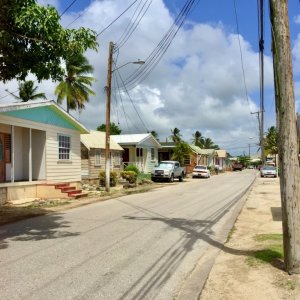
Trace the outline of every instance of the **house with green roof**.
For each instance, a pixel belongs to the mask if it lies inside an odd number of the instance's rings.
[[[79,186],[81,179],[81,165],[80,134],[89,132],[86,128],[53,101],[47,100],[33,101],[0,105],[0,203],[11,200],[23,198],[37,198],[41,197],[45,198],[48,196],[43,192],[39,192],[41,186],[49,184],[60,183],[72,183]]]

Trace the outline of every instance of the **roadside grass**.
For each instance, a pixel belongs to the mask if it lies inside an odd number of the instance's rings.
[[[297,280],[290,278],[282,278],[275,283],[278,287],[288,290],[294,290],[299,286],[299,282],[298,284]]]
[[[254,241],[260,242],[260,246],[264,249],[254,251],[251,255],[246,258],[246,263],[250,266],[254,267],[263,264],[269,264],[274,265],[276,261],[283,259],[283,249],[282,234],[258,234],[253,237]]]
[[[233,225],[233,226],[229,232],[226,240],[226,243],[228,243],[231,239],[236,230],[237,229],[235,225]]]
[[[66,205],[71,203],[71,201],[63,200],[49,200],[45,201],[41,200],[43,201],[38,201],[34,202],[29,205],[24,207],[26,209],[44,208],[48,208],[60,206]]]

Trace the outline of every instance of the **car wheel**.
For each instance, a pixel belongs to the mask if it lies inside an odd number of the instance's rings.
[[[183,182],[184,174],[183,172],[179,178],[179,181],[182,182]]]
[[[169,179],[170,184],[171,183],[174,182],[174,175],[172,173],[170,178]]]

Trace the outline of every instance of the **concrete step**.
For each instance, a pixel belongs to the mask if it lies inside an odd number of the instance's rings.
[[[69,187],[71,185],[68,183],[59,183],[54,185],[55,187],[55,189],[60,189]]]
[[[75,194],[79,194],[83,192],[82,191],[81,189],[74,189],[72,190],[68,192],[67,191],[68,196],[71,196]]]
[[[61,192],[66,193],[68,193],[72,191],[76,190],[76,187],[72,187],[70,186],[68,187],[64,187],[60,188],[61,190]]]

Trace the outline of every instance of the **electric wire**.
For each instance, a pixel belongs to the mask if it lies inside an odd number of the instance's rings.
[[[125,88],[125,91],[127,95],[130,100],[130,101],[142,124],[146,130],[147,131],[149,131],[147,127],[141,117],[135,105],[134,104],[134,103],[127,89],[126,88],[126,87],[119,71],[120,70],[116,70],[117,73],[122,83],[124,88]]]
[[[139,0],[134,0],[121,14],[110,23],[102,30],[96,35],[97,37],[103,33],[105,31],[112,25],[122,16]]]
[[[174,39],[189,14],[198,4],[201,0],[188,0],[183,7],[180,12],[177,16],[167,32],[163,37],[154,50],[153,50],[145,61],[145,64],[141,66],[133,73],[127,77],[124,81],[127,89],[131,89],[135,87],[139,83],[146,79],[160,61]]]
[[[143,18],[150,7],[152,3],[152,0],[150,0],[149,4],[148,1],[148,0],[144,3],[144,4],[139,12],[135,18],[135,19],[132,23],[132,20],[130,21],[128,25],[129,25],[122,35],[120,39],[117,43],[117,45],[118,49],[119,49],[124,46],[129,39],[132,35],[136,29]],[[145,9],[145,7],[147,3],[148,3],[148,5]],[[127,30],[127,34],[126,32]]]
[[[248,94],[248,89],[247,89],[245,73],[243,58],[242,50],[241,45],[240,39],[240,35],[238,19],[236,4],[236,0],[233,0],[234,8],[235,17],[236,25],[238,40],[240,55],[241,63],[243,78],[244,87],[245,91],[245,95],[247,102],[250,113],[250,115],[252,111],[251,110]]]
[[[69,6],[59,15],[60,18],[74,5],[77,0],[73,0]]]

